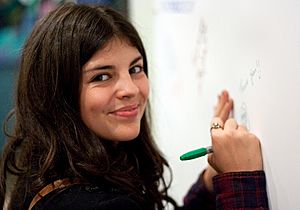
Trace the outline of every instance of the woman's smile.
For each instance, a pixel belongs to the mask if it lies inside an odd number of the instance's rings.
[[[121,118],[128,119],[136,118],[138,116],[139,110],[139,105],[137,104],[132,104],[134,105],[130,105],[119,108],[109,114],[111,114]]]

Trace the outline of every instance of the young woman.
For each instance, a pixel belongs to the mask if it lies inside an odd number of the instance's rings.
[[[1,187],[0,206],[10,209],[141,209],[164,209],[170,202],[177,209],[268,209],[265,181],[259,140],[232,119],[227,119],[232,107],[232,101],[226,91],[221,94],[216,108],[211,131],[214,153],[209,156],[210,166],[205,170],[186,196],[184,206],[179,207],[167,193],[169,185],[163,177],[164,170],[169,168],[168,163],[157,148],[151,135],[150,114],[148,99],[149,89],[147,61],[145,51],[139,35],[131,24],[122,16],[109,8],[70,4],[64,4],[37,23],[23,50],[14,111],[15,120],[14,129],[4,150],[1,163]],[[16,180],[11,193],[8,189],[8,179]]]

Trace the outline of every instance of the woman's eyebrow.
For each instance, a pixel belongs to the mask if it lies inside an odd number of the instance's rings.
[[[84,73],[85,73],[98,70],[110,70],[115,68],[114,65],[102,65],[104,66],[98,65],[100,66],[96,65],[95,66],[91,68],[84,71]],[[138,56],[138,57],[132,60],[129,66],[131,66],[135,64],[142,59],[142,56]]]
[[[135,64],[140,60],[142,59],[142,56],[138,56],[137,58],[133,59],[134,60],[130,63],[130,67],[131,66]]]
[[[100,66],[95,65],[95,66],[91,68],[84,71],[84,73],[87,73],[92,71],[103,70],[109,70],[114,69],[114,66],[112,65],[103,65],[105,66],[98,65]]]

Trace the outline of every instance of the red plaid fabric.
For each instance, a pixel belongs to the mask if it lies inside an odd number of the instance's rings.
[[[218,176],[214,177],[213,182],[216,195],[216,206],[218,210],[252,210],[265,210],[269,209],[266,189],[266,182],[265,173],[262,171],[257,171],[253,172],[242,172],[228,173]]]
[[[205,187],[203,181],[203,172],[197,181],[191,188],[187,194],[184,199],[184,206],[179,209],[194,210],[215,210],[213,209],[222,210],[269,210],[268,201],[266,189],[266,182],[265,173],[262,171],[257,171],[253,172],[235,172],[222,174],[217,176],[213,178],[213,182],[215,191],[214,194],[209,193]]]

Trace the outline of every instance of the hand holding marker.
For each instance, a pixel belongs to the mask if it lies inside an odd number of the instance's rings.
[[[216,107],[215,108],[215,112],[214,116],[217,117],[218,117],[224,122],[228,119],[230,112],[231,111],[233,106],[233,102],[232,99],[229,98],[228,92],[224,90],[219,97],[218,103]],[[213,152],[212,146],[211,146],[204,148],[200,148],[186,153],[181,156],[180,155],[180,160],[189,160],[204,156],[208,154]],[[213,122],[211,127],[210,130],[211,133],[212,129],[219,129],[219,128],[223,129],[223,128],[219,123],[215,122]]]

